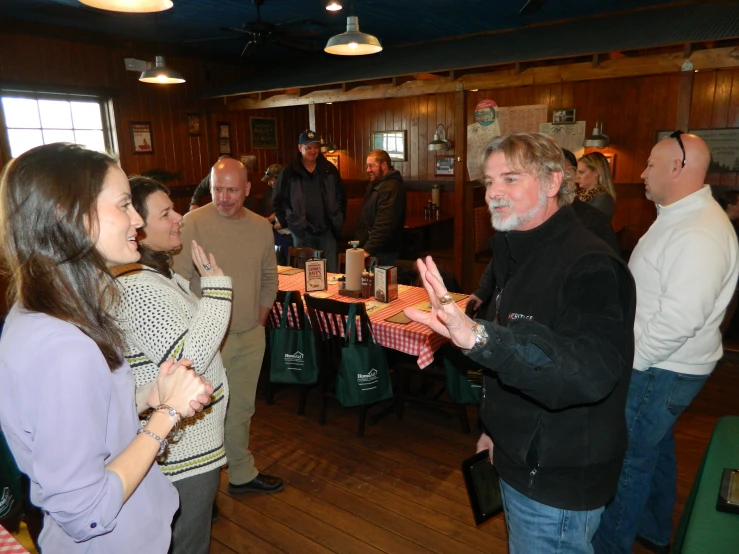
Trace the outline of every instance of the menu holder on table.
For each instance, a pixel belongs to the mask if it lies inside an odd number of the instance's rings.
[[[326,260],[324,259],[313,258],[305,261],[305,291],[308,292],[321,291],[326,290],[328,286],[327,283]]]
[[[462,462],[462,470],[475,521],[478,526],[503,511],[499,477],[495,466],[491,463],[488,450],[484,450]]]

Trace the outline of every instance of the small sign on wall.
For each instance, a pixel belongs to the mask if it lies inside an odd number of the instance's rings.
[[[268,149],[277,148],[276,122],[276,118],[250,117],[251,137],[251,147],[254,149]]]
[[[131,122],[130,124],[131,130],[132,144],[133,154],[153,154],[154,150],[153,145],[151,122]]]

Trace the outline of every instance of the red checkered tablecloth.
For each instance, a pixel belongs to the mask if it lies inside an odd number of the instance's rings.
[[[416,287],[404,287],[398,298],[384,307],[372,311],[369,316],[376,341],[384,347],[406,353],[417,357],[417,362],[420,368],[425,368],[433,362],[435,351],[448,340],[424,325],[416,322],[405,324],[390,323],[384,320],[407,308],[429,300],[425,289]],[[305,290],[305,278],[303,273],[291,275],[279,275],[279,290]],[[326,292],[334,293],[331,299],[349,303],[356,302],[374,300],[374,298],[366,299],[357,299],[338,295],[338,284],[329,284]],[[466,298],[457,303],[463,309],[467,301]]]
[[[28,551],[0,524],[0,553],[6,554],[28,554]]]

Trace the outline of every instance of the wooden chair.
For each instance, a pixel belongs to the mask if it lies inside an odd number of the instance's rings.
[[[344,339],[339,333],[344,327],[351,303],[327,299],[316,298],[306,293],[304,297],[316,342],[317,361],[321,370],[319,377],[323,392],[319,414],[319,423],[324,426],[326,419],[328,398],[335,398],[335,379],[341,359],[342,349]],[[357,306],[357,315],[360,319],[359,329],[361,336],[361,342],[371,340],[370,322],[363,303],[359,302]],[[368,409],[374,405],[359,406],[357,436],[363,436],[365,429]]]
[[[282,310],[288,309],[293,323],[303,321],[305,310],[300,290],[286,291],[278,290],[275,302],[273,308],[268,317],[267,325],[268,333],[273,329],[280,327],[279,308]],[[283,388],[290,386],[295,386],[300,388],[300,395],[297,413],[301,416],[305,414],[307,395],[310,389],[317,385],[290,385],[279,383],[274,383],[268,378],[266,389],[266,403],[271,406],[274,402],[274,395],[277,390]],[[285,354],[280,352],[271,352],[268,339],[265,359],[269,361],[271,356]],[[287,293],[290,292],[290,307],[285,304]],[[269,363],[266,368],[269,372]]]
[[[292,267],[304,269],[306,260],[313,258],[323,258],[323,251],[314,249],[309,247],[288,247],[288,265]]]

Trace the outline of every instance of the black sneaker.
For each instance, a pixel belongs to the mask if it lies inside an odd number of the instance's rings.
[[[229,482],[228,491],[231,494],[256,493],[264,493],[269,494],[278,492],[284,489],[284,482],[281,478],[259,473],[254,479],[244,484],[236,485]]]

